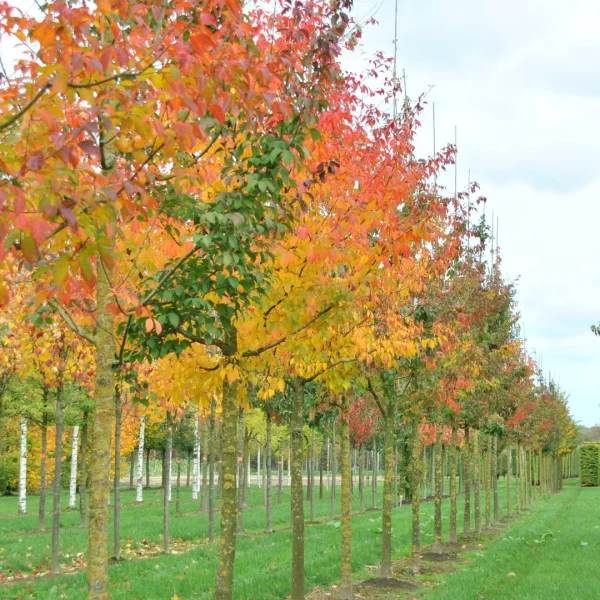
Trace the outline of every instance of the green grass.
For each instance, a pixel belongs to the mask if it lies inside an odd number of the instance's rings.
[[[472,562],[449,577],[446,583],[425,596],[426,600],[504,600],[508,599],[529,600],[598,600],[600,593],[599,561],[600,557],[600,488],[580,488],[575,481],[569,480],[561,493],[540,501],[520,519],[516,521],[496,539],[490,542],[485,553],[472,553]]]
[[[171,538],[201,544],[183,554],[163,555],[141,559],[124,552],[125,561],[110,566],[111,591],[114,600],[168,600],[177,595],[184,600],[208,600],[212,595],[217,547],[206,543],[207,515],[198,512],[199,502],[191,501],[191,491],[186,489],[182,494],[183,518],[174,518],[174,505],[171,506]],[[283,503],[278,505],[274,494],[273,524],[277,531],[270,535],[263,534],[264,522],[261,490],[250,488],[250,505],[244,518],[247,535],[238,539],[235,569],[234,599],[239,600],[278,600],[290,594],[291,543],[289,493],[286,488]],[[17,498],[0,498],[0,572],[11,574],[16,569],[25,572],[37,567],[47,568],[50,552],[50,533],[37,533],[37,498],[31,497],[28,503],[29,516],[16,516]],[[329,498],[316,502],[316,516],[324,522],[306,526],[306,590],[328,586],[339,578],[340,542],[341,532],[337,521],[329,522]],[[161,543],[162,521],[162,493],[158,490],[146,491],[143,506],[134,505],[134,492],[126,490],[122,491],[122,547],[139,548],[143,539],[149,545]],[[33,579],[0,586],[0,599],[81,599],[85,597],[85,571],[73,574]],[[369,512],[353,516],[353,569],[359,578],[367,577],[366,566],[378,564],[380,556],[380,512]],[[78,512],[64,511],[61,516],[61,561],[68,563],[86,548],[86,532],[78,528]],[[394,509],[394,557],[399,559],[410,552],[410,506]],[[564,513],[555,517],[565,520],[569,502],[580,501],[580,490],[570,485],[565,493],[546,501],[527,515],[525,523],[545,507],[551,514],[559,503]],[[433,539],[433,503],[422,504],[422,534],[425,545]],[[581,557],[597,552],[599,533],[586,523],[589,547],[579,546],[574,550]],[[538,552],[561,540],[562,526],[553,531],[555,537],[539,547]],[[503,551],[518,548],[523,542],[497,541]],[[543,522],[529,536],[541,536],[548,528]],[[504,584],[514,585],[522,575],[514,565],[509,568],[519,575]],[[492,596],[488,598],[531,598],[513,594]],[[447,501],[443,504],[446,530],[449,506]],[[504,512],[505,493],[501,482],[501,504]],[[596,598],[600,595],[574,596],[569,598]],[[359,507],[357,492],[354,498],[355,509]],[[454,590],[454,597],[467,598]],[[370,489],[365,502],[370,507]],[[458,509],[462,512],[462,498]]]

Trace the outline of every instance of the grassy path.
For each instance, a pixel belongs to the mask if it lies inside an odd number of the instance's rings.
[[[537,503],[532,510],[509,526],[500,537],[490,542],[485,553],[472,553],[472,562],[448,577],[448,581],[424,596],[428,600],[575,600],[600,600],[600,488],[579,488],[575,481],[567,481],[563,492]]]

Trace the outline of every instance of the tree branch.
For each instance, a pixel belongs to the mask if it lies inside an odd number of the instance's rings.
[[[95,338],[78,327],[68,312],[56,299],[52,299],[51,302],[56,309],[59,314],[70,329],[75,333],[96,347],[96,342]]]
[[[384,410],[379,397],[374,388],[370,379],[371,378],[367,378],[368,385],[368,389],[369,391],[373,397],[384,419],[387,417],[386,413]]]
[[[258,356],[264,352],[277,346],[286,341],[288,338],[293,336],[307,328],[321,317],[333,309],[333,305],[331,305],[318,313],[305,324],[297,328],[288,334],[271,343],[254,350],[249,350],[241,354],[245,358]]]
[[[28,111],[30,110],[46,91],[52,87],[52,83],[48,82],[47,84],[42,87],[30,101],[19,111],[5,121],[0,125],[0,132],[6,129],[12,125],[21,117]]]

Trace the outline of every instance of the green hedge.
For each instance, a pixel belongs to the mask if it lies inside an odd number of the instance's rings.
[[[580,446],[580,480],[582,486],[596,486],[600,485],[600,444],[594,443],[585,443]]]

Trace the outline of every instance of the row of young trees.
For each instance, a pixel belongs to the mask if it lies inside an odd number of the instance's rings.
[[[89,485],[88,599],[108,599],[108,506],[111,475],[119,482],[124,410],[144,420],[161,416],[166,425],[166,482],[170,482],[172,431],[190,405],[208,414],[210,477],[215,477],[217,417],[220,442],[221,521],[215,599],[232,598],[236,536],[245,487],[237,456],[245,441],[244,411],[259,406],[265,414],[267,508],[271,489],[273,422],[288,423],[290,437],[293,546],[292,599],[304,598],[304,506],[305,424],[338,423],[342,480],[342,597],[351,597],[350,548],[350,440],[365,445],[381,431],[384,475],[381,575],[391,577],[391,521],[394,454],[400,439],[407,439],[405,468],[413,509],[413,559],[418,570],[421,463],[423,440],[433,441],[437,481],[443,437],[447,438],[454,515],[457,447],[461,442],[465,499],[481,476],[480,453],[485,449],[485,481],[494,482],[495,456],[508,443],[521,480],[537,464],[537,481],[550,484],[556,458],[570,447],[573,431],[563,393],[538,375],[519,338],[512,286],[502,279],[499,260],[485,263],[488,234],[484,219],[474,228],[472,189],[447,197],[436,178],[454,160],[453,146],[428,159],[415,158],[414,143],[422,103],[408,101],[397,111],[395,65],[377,55],[362,76],[342,72],[339,55],[356,47],[362,29],[349,18],[350,0],[244,6],[235,0],[105,1],[90,5],[58,0],[31,17],[0,1],[0,34],[23,43],[24,55],[0,82],[0,300],[2,315],[1,397],[15,393],[22,406],[15,414],[48,429],[47,406],[54,405],[55,512],[59,503],[63,406],[77,406],[90,455],[82,458],[80,484]],[[436,545],[441,542],[440,485],[436,486]],[[118,512],[119,485],[113,501]]]

